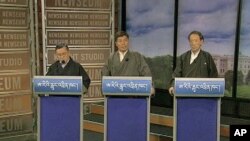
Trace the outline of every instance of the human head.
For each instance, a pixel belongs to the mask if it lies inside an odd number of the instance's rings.
[[[59,43],[61,44],[56,45],[55,50],[55,54],[57,58],[60,62],[60,63],[64,63],[68,61],[70,58],[69,48],[67,44],[63,43]]]
[[[128,47],[129,41],[129,35],[124,31],[120,31],[116,33],[115,40],[115,45],[117,46],[118,50],[118,51],[122,52],[126,52],[127,51],[129,46]]]
[[[192,31],[188,36],[189,43],[191,48],[191,51],[195,53],[200,50],[204,42],[204,38],[201,32],[197,31]]]

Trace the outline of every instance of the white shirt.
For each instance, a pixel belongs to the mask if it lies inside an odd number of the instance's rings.
[[[197,58],[200,51],[200,49],[198,52],[194,53],[191,51],[191,54],[190,63],[191,65],[196,58]]]
[[[127,50],[126,52],[122,52],[118,51],[119,52],[120,62],[122,62],[122,59],[123,61],[125,54],[126,56]]]

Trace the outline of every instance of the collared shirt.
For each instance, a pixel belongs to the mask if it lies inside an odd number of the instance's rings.
[[[117,51],[119,52],[120,62],[123,62],[121,61],[125,58],[124,57],[128,51],[124,52]]]
[[[194,60],[198,57],[199,52],[200,54],[200,49],[198,52],[194,53],[191,51],[191,53],[190,64],[192,64]]]

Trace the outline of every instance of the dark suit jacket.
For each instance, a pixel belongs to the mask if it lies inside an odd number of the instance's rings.
[[[171,86],[175,85],[173,83],[175,77],[184,77],[203,78],[217,78],[218,76],[218,74],[216,66],[212,57],[208,52],[201,50],[200,51],[196,59],[190,65],[191,51],[188,51],[182,54],[177,60],[177,64],[175,69],[172,75]]]
[[[69,61],[63,69],[59,61],[57,61],[50,66],[46,75],[51,76],[82,76],[83,84],[88,90],[91,81],[88,75],[84,69],[80,64],[76,62],[75,62],[71,57]]]

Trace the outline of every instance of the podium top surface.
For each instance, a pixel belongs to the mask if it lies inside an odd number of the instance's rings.
[[[104,76],[102,80],[102,89],[103,95],[120,96],[150,96],[151,89],[152,85],[152,77],[127,77],[121,76],[117,77],[113,76]]]
[[[33,81],[33,90],[35,94],[41,94],[58,95],[82,95],[83,89],[82,77],[80,76],[34,76]]]
[[[225,82],[224,78],[175,78],[175,95],[176,97],[180,96],[189,97],[222,97],[224,96],[225,86]]]

